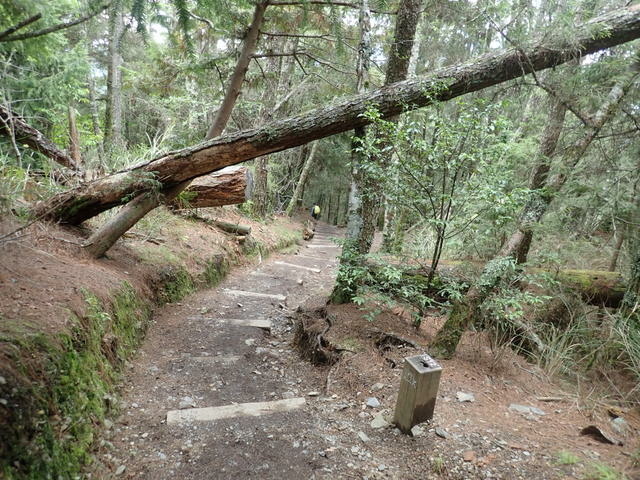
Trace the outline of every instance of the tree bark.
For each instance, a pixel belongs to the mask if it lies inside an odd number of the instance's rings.
[[[292,197],[286,209],[286,214],[290,217],[302,198],[302,194],[314,160],[319,142],[314,140],[309,154],[306,159]]]
[[[207,222],[226,232],[231,233],[238,235],[243,235],[245,236],[251,234],[251,226],[237,224],[215,220],[207,221]]]
[[[110,247],[127,231],[136,224],[138,220],[162,203],[172,204],[185,187],[183,183],[162,191],[150,191],[139,195],[133,200],[125,205],[118,214],[104,224],[89,237],[83,246],[88,253],[95,258],[103,256]],[[240,195],[244,199],[247,187],[238,189],[237,173],[226,171],[221,171],[208,177],[210,184],[216,184],[214,177],[219,177],[219,181],[215,189],[222,199],[226,195],[230,204],[240,203],[236,201]],[[246,169],[242,167],[236,171],[241,172]],[[245,182],[248,177],[245,172],[244,178]],[[224,203],[215,206],[226,205]]]
[[[258,2],[255,7],[251,25],[244,39],[242,49],[227,88],[224,99],[216,113],[214,120],[205,137],[207,140],[220,136],[225,129],[239,95],[251,60],[256,48],[261,26],[263,22],[265,12],[269,2],[267,1]]]
[[[618,261],[621,251],[625,236],[623,231],[619,228],[616,232],[616,242],[612,256],[610,262],[608,270],[611,272],[615,272],[617,268]]]
[[[109,15],[109,37],[106,102],[105,121],[104,150],[108,153],[123,146],[122,127],[122,73],[121,68],[122,64],[121,47],[120,45],[124,30],[122,7],[122,0],[115,0],[110,8]]]
[[[196,179],[184,190],[184,200],[179,197],[170,204],[171,207],[179,209],[190,208],[203,208],[239,204],[243,203],[251,197],[252,182],[251,171],[245,167],[229,167],[219,171]]]
[[[446,322],[437,334],[432,345],[433,351],[446,358],[450,358],[454,354],[462,334],[471,326],[478,313],[479,307],[484,301],[503,280],[513,274],[512,262],[526,259],[531,240],[533,226],[539,223],[553,200],[568,178],[564,173],[548,179],[550,160],[540,162],[532,173],[531,186],[536,187],[520,218],[518,228],[493,259],[486,264],[479,281],[472,286],[462,300],[454,304]],[[628,72],[614,84],[607,97],[598,110],[592,117],[592,121],[585,134],[565,151],[562,163],[568,171],[573,170],[603,126],[614,114],[622,99],[637,78],[640,60],[634,60]],[[556,100],[555,107],[551,109],[550,122],[541,142],[541,158],[545,158],[545,152],[553,152],[559,133],[560,120],[564,118],[566,109],[562,103]]]
[[[369,209],[370,205],[364,200],[369,192],[368,186],[372,181],[363,167],[366,160],[365,154],[360,151],[362,140],[366,136],[365,126],[359,126],[354,129],[354,134],[351,147],[351,183],[349,199],[349,211],[347,224],[346,237],[350,244],[345,247],[354,250],[358,253],[363,254],[367,253],[370,246],[366,222],[372,214]],[[371,35],[370,14],[368,0],[360,0],[359,24],[360,30],[360,39],[356,69],[356,85],[355,92],[359,94],[367,90],[369,85],[369,69],[371,53]],[[351,301],[342,294],[346,291],[338,280],[333,292],[342,292],[333,295],[334,301]]]
[[[68,115],[69,137],[69,147],[70,155],[76,165],[79,166],[82,164],[79,141],[79,135],[77,127],[76,118],[76,114],[75,110],[72,106],[68,106]]]
[[[498,53],[485,55],[469,63],[443,68],[425,76],[404,81],[290,118],[273,122],[256,129],[233,133],[173,152],[70,191],[55,196],[35,208],[34,213],[51,219],[77,224],[121,203],[121,199],[129,195],[149,191],[158,186],[158,181],[165,187],[170,187],[216,170],[270,153],[301,145],[317,139],[366,125],[369,121],[361,115],[373,106],[386,118],[439,101],[444,101],[516,78],[528,73],[566,63],[577,55],[585,55],[621,44],[640,37],[640,6],[631,6],[607,13],[575,28],[573,39],[559,38],[537,42],[531,47],[509,49]],[[594,35],[593,31],[606,31],[608,35]],[[157,182],[148,182],[150,176],[157,178]]]
[[[79,164],[68,154],[59,148],[41,132],[31,126],[21,117],[0,104],[0,133],[9,136],[13,136],[18,143],[26,145],[63,166],[73,170],[79,170]]]

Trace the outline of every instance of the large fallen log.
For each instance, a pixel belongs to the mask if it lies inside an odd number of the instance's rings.
[[[217,172],[197,178],[190,185],[180,196],[171,203],[171,207],[179,209],[190,208],[204,208],[240,204],[251,198],[252,184],[252,178],[250,170],[245,167],[229,167]]]
[[[364,114],[373,107],[385,118],[440,101],[444,101],[510,80],[532,72],[556,66],[582,55],[586,55],[640,38],[640,5],[635,5],[607,13],[574,28],[572,37],[568,39],[566,33],[547,35],[530,46],[507,49],[501,52],[488,54],[468,63],[440,69],[428,75],[404,81],[290,118],[274,122],[259,128],[222,136],[163,156],[55,196],[37,206],[32,213],[39,216],[74,224],[78,224],[114,206],[121,204],[122,200],[148,191],[167,192],[181,183],[228,166],[274,152],[298,146],[318,139],[366,125],[369,121]],[[151,202],[147,208],[152,208],[152,197],[138,199],[140,203]]]
[[[581,297],[585,303],[615,308],[620,306],[626,290],[626,283],[621,273],[606,271],[569,269],[553,271],[537,268],[527,268],[524,273],[544,275],[558,284],[559,288],[572,290]],[[441,288],[448,282],[452,281],[469,283],[469,271],[465,266],[469,262],[454,262],[448,261],[441,263],[432,282],[433,293]],[[386,258],[385,263],[393,265],[402,270],[404,278],[409,282],[424,283],[426,289],[429,272],[429,267],[407,267],[403,264],[397,263],[392,258]],[[376,271],[385,265],[382,263],[366,261],[374,276]],[[547,294],[555,292],[542,292]]]
[[[217,206],[237,204],[245,201],[251,190],[251,176],[249,170],[244,167],[230,167],[209,175],[200,183],[207,186],[199,192],[206,192],[208,200],[202,200],[206,206]],[[127,231],[137,220],[136,210],[138,202],[145,202],[150,197],[162,195],[156,192],[150,192],[124,205],[118,216],[112,218],[104,224],[108,233],[94,232],[83,245],[86,251],[95,256],[100,256],[123,234],[110,226],[123,221],[128,222]],[[190,202],[188,194],[185,201],[176,200],[175,196],[171,196],[172,201],[176,201],[178,205]],[[196,202],[199,194],[197,186],[195,198]]]
[[[25,145],[41,153],[52,160],[72,170],[79,170],[79,166],[69,154],[59,148],[41,132],[28,124],[23,118],[0,104],[0,134],[9,136],[13,136],[18,144]]]

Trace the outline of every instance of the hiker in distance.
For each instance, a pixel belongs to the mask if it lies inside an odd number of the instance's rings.
[[[314,205],[311,209],[311,215],[314,220],[317,221],[319,217],[321,209],[320,208],[318,205]]]

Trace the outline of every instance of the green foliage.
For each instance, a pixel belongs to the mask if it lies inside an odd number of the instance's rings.
[[[561,450],[555,454],[556,459],[555,462],[559,465],[573,465],[579,462],[580,458],[575,454],[569,451]]]
[[[355,244],[350,240],[346,240],[342,245],[342,252],[340,258],[340,264],[336,279],[335,287],[331,295],[331,302],[337,304],[341,304],[350,302],[354,300],[360,287],[369,283],[370,279],[369,269],[365,265],[363,257],[358,254]]]
[[[460,291],[463,287],[455,282],[442,283],[436,276],[432,280],[427,276],[414,273],[410,269],[390,265],[382,258],[376,255],[359,255],[350,240],[343,243],[343,249],[335,286],[331,296],[331,301],[336,304],[352,302],[368,310],[367,319],[372,320],[385,309],[390,309],[396,306],[409,306],[413,319],[414,325],[418,326],[429,308],[436,306],[443,306],[440,300],[446,295],[454,293],[459,295]]]
[[[628,480],[629,478],[624,474],[620,472],[614,468],[607,465],[599,462],[595,462],[590,465],[586,473],[582,478],[584,480]]]

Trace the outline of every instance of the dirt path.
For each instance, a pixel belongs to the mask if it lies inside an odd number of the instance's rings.
[[[636,441],[619,448],[579,435],[580,429],[594,421],[607,426],[609,419],[597,419],[580,409],[573,396],[562,393],[522,358],[506,352],[497,367],[481,333],[467,333],[456,359],[445,362],[433,423],[419,426],[414,437],[404,435],[388,423],[395,405],[403,357],[424,352],[423,347],[375,344],[376,332],[392,332],[427,346],[439,324],[436,312],[418,331],[398,315],[382,314],[372,323],[353,304],[329,308],[336,321],[327,336],[334,345],[344,345],[343,359],[333,367],[316,367],[301,359],[292,346],[294,312],[301,304],[322,305],[334,282],[339,250],[331,240],[342,232],[321,223],[315,238],[295,254],[274,256],[254,267],[235,270],[215,289],[201,292],[160,310],[139,353],[127,373],[123,393],[122,415],[109,428],[99,454],[105,469],[97,472],[97,478],[164,479],[447,479],[533,479],[606,478],[588,476],[593,462],[626,464]],[[534,406],[545,414],[515,411],[512,405]],[[459,402],[459,392],[472,394],[473,402]],[[559,395],[563,401],[546,403],[541,398]],[[371,396],[381,405],[366,406]]]
[[[272,257],[255,267],[235,270],[215,289],[197,293],[159,312],[139,353],[127,374],[123,392],[122,414],[110,429],[110,439],[103,442],[103,461],[118,478],[174,479],[253,478],[322,478],[323,472],[330,476],[339,459],[323,452],[330,446],[322,436],[323,430],[317,421],[317,404],[323,402],[312,390],[322,391],[322,385],[309,380],[296,365],[302,363],[287,342],[292,330],[291,312],[309,297],[327,294],[333,283],[339,250],[331,239],[342,234],[336,229],[320,224],[313,240],[301,248],[297,254]],[[242,404],[250,402],[271,402],[261,408],[291,407],[291,411],[262,414],[258,416],[239,416],[213,421],[180,421],[167,424],[168,411],[179,417],[186,412],[203,412],[193,407],[212,407]],[[272,323],[270,330],[238,324],[251,321]],[[260,405],[245,407],[252,415],[261,413]]]

